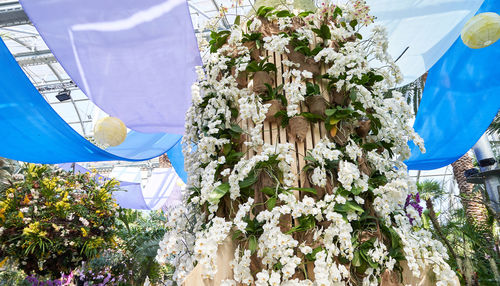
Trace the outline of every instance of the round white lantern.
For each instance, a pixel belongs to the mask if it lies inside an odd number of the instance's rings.
[[[97,121],[96,125],[94,127],[94,138],[97,143],[101,145],[108,146],[116,146],[121,144],[125,139],[127,135],[127,129],[124,123],[119,119],[115,117],[106,117]]]
[[[486,47],[496,42],[500,37],[500,16],[496,13],[491,12],[487,12],[476,15],[469,20],[465,25],[462,30],[461,35],[462,40],[464,44],[473,49],[477,49]]]

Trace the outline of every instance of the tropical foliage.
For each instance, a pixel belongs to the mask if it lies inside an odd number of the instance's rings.
[[[490,214],[488,222],[489,229],[497,230],[486,234],[483,226],[479,226],[473,221],[467,218],[467,214],[460,204],[452,207],[450,195],[446,193],[438,182],[427,180],[418,184],[418,188],[422,199],[426,202],[427,209],[423,213],[422,218],[424,222],[423,226],[432,231],[436,238],[441,240],[447,247],[449,255],[448,263],[455,269],[463,284],[468,285],[499,285],[500,281],[500,259],[497,247],[499,241],[498,232],[498,225],[494,218],[494,216]],[[440,212],[436,211],[434,206],[443,201],[449,206]],[[480,191],[481,186],[476,186],[476,191]],[[459,196],[458,200],[467,199]]]

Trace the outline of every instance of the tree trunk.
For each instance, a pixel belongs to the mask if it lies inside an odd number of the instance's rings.
[[[166,154],[162,154],[159,158],[159,167],[162,168],[171,168],[172,166],[170,161]]]
[[[467,153],[465,155],[453,163],[452,164],[454,176],[458,184],[459,189],[463,206],[466,214],[467,220],[483,231],[490,232],[488,224],[488,215],[486,207],[484,204],[484,198],[481,192],[474,191],[473,184],[468,183],[464,174],[465,171],[474,167],[472,158]]]
[[[438,220],[437,219],[436,214],[434,210],[433,204],[431,199],[427,199],[426,202],[427,209],[429,210],[429,217],[439,238],[444,242],[450,253],[455,261],[457,261],[457,256],[453,248],[450,243],[446,237],[443,233],[440,225]]]

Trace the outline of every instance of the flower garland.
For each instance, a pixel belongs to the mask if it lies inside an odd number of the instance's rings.
[[[446,263],[446,251],[416,219],[410,222],[405,203],[408,195],[416,192],[402,161],[411,154],[406,141],[413,140],[424,153],[423,141],[408,124],[412,113],[400,93],[387,91],[401,79],[398,68],[387,52],[387,38],[383,27],[370,28],[373,19],[364,1],[352,1],[344,5],[325,4],[316,11],[297,11],[290,8],[261,7],[243,23],[236,23],[230,31],[212,32],[209,46],[210,54],[204,69],[199,69],[199,82],[192,87],[193,106],[188,110],[184,148],[186,168],[189,172],[187,202],[189,209],[180,209],[181,214],[172,214],[178,221],[170,225],[173,231],[166,235],[158,256],[162,262],[174,257],[177,283],[181,284],[187,273],[197,264],[203,265],[203,278],[213,278],[217,270],[216,252],[219,245],[230,235],[236,245],[232,264],[234,278],[224,281],[222,285],[377,285],[388,276],[402,272],[404,261],[416,277],[426,269],[432,269],[438,285],[453,285],[455,274]],[[296,142],[304,139],[300,128],[307,128],[309,122],[320,125],[327,131],[325,136],[303,155],[306,165],[298,175],[292,170],[296,165]],[[292,138],[285,142],[271,144],[263,139],[263,125],[277,119]],[[279,68],[271,58],[273,54],[283,57],[282,86],[274,82]],[[190,212],[199,218],[190,226],[195,238],[185,239]],[[301,187],[296,185],[296,177],[306,175]],[[300,112],[304,103],[309,106],[309,112]],[[181,251],[183,259],[175,258]]]

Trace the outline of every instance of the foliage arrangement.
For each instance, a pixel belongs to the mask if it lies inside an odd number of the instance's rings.
[[[83,263],[76,271],[77,279],[85,285],[108,285],[106,286],[144,285],[145,281],[149,281],[150,285],[162,285],[171,278],[171,272],[168,266],[159,264],[155,259],[159,247],[159,243],[165,234],[164,219],[163,213],[157,211],[146,214],[134,210],[120,209],[117,219],[116,244],[115,248],[103,250],[97,257]]]
[[[26,276],[24,272],[18,269],[16,265],[6,259],[0,262],[0,286],[9,286],[13,285],[20,286],[33,286],[26,280]]]
[[[460,206],[457,208],[451,206],[449,195],[443,189],[439,183],[435,181],[428,180],[417,184],[422,200],[425,201],[426,209],[422,212],[423,227],[433,232],[433,234],[447,246],[449,255],[448,263],[455,269],[462,283],[466,285],[498,285],[500,282],[500,257],[496,246],[499,240],[498,231],[486,232],[484,226],[480,226],[467,218],[466,211]],[[448,204],[448,208],[443,213],[435,211],[435,205],[444,200]],[[493,230],[498,229],[494,216],[490,215],[488,222],[488,228]],[[459,200],[468,199],[460,196]]]
[[[66,172],[54,166],[44,165],[26,164],[19,174],[13,175],[13,180],[0,191],[0,259],[8,258],[16,262],[26,274],[35,274],[39,277],[58,279],[64,273],[68,274],[82,262],[95,256],[101,251],[114,243],[115,214],[117,210],[117,206],[111,196],[112,192],[116,190],[117,182],[113,180],[101,181],[96,179],[89,174],[77,174]]]
[[[172,211],[176,215],[158,253],[159,261],[172,261],[176,267],[175,278],[180,285],[188,272],[197,264],[202,266],[203,278],[213,278],[217,271],[217,247],[230,235],[236,246],[231,264],[234,276],[222,285],[377,285],[381,283],[399,283],[404,266],[415,276],[431,275],[438,285],[454,285],[457,279],[447,262],[446,250],[422,224],[417,201],[415,184],[409,180],[403,160],[409,156],[408,140],[412,140],[424,151],[422,140],[407,123],[412,113],[400,92],[387,93],[400,78],[398,67],[387,53],[387,39],[383,28],[376,26],[371,29],[372,18],[364,1],[352,1],[342,6],[327,4],[314,11],[297,11],[288,6],[258,8],[254,15],[245,20],[238,18],[230,31],[213,32],[209,43],[210,55],[203,69],[199,68],[199,82],[192,87],[193,104],[187,115],[186,133],[184,137],[186,168],[189,172],[187,201],[188,207]],[[288,141],[263,142],[263,126],[275,118],[287,131]],[[320,124],[326,134],[304,153],[296,148],[307,132],[310,123]],[[283,85],[275,83],[277,68],[270,55],[281,57]],[[292,169],[298,165],[293,155],[302,156],[307,163],[298,173]],[[305,177],[300,186],[295,182],[298,176]],[[308,102],[310,97],[319,96],[317,102]],[[176,259],[190,255],[194,253],[194,259]],[[371,32],[361,35],[360,29]]]

